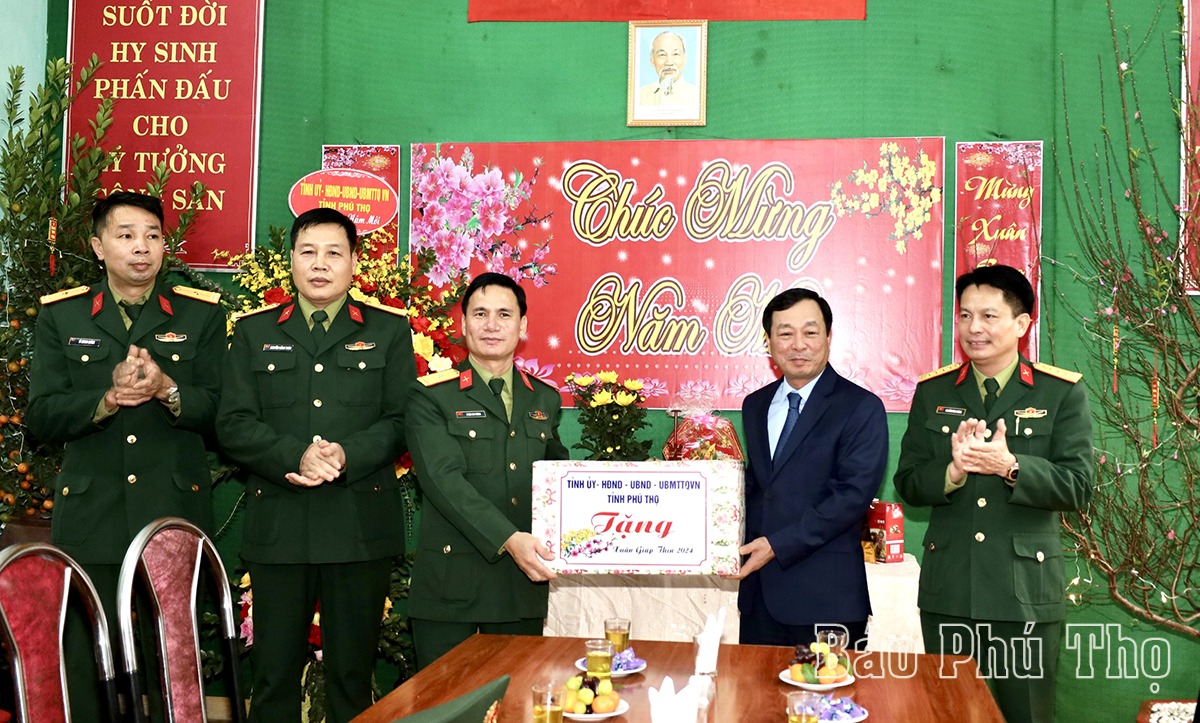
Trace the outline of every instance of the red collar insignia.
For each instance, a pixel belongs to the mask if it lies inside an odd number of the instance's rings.
[[[473,370],[467,369],[469,370],[462,371],[459,376],[460,384],[460,390],[469,388],[472,386],[473,378]]]
[[[161,295],[159,295],[159,304],[163,311],[169,315],[173,315],[172,307],[167,299]]]
[[[359,308],[349,303],[348,307],[349,315],[352,320],[358,323],[364,323],[363,317]]]
[[[1020,378],[1022,382],[1032,387],[1034,383],[1032,368],[1023,362],[1022,361],[1019,365]]]
[[[956,386],[962,384],[967,377],[969,371],[972,365],[969,364],[964,364],[956,380],[955,384]]]
[[[284,308],[281,313],[277,320],[277,324],[280,324],[288,320],[292,314],[295,308],[295,304],[290,304]]]
[[[533,391],[533,387],[525,371],[523,370],[518,370],[520,374],[522,380],[527,388],[531,391]]]
[[[100,292],[93,298],[91,316],[93,317],[99,313],[102,310],[104,298],[103,292]]]

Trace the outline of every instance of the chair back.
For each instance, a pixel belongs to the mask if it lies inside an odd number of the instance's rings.
[[[204,532],[184,519],[162,518],[146,526],[131,543],[123,562],[118,585],[118,618],[120,633],[122,669],[133,700],[141,700],[137,671],[137,659],[132,616],[133,587],[135,578],[143,580],[150,599],[151,615],[157,635],[157,648],[167,720],[173,723],[206,723],[197,609],[201,571],[206,565],[215,579],[228,670],[231,677],[231,693],[234,720],[240,723],[246,719],[237,676],[237,628],[232,594],[224,566],[214,545]],[[134,705],[135,721],[144,720],[142,706]]]
[[[16,693],[18,719],[26,723],[69,723],[71,718],[63,655],[63,635],[70,589],[74,587],[81,597],[91,620],[96,641],[96,655],[105,697],[105,712],[112,723],[118,719],[113,656],[107,620],[94,586],[82,568],[69,555],[46,543],[23,543],[0,550],[0,628],[8,646]]]

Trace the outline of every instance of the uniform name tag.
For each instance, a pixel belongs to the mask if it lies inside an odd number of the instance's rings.
[[[961,416],[965,416],[965,409],[961,408],[944,406],[938,406],[936,412],[937,414]]]
[[[293,345],[287,344],[263,344],[263,351],[270,352],[293,352]]]
[[[101,343],[101,339],[70,337],[68,342],[69,346],[79,346],[93,348],[99,347]]]
[[[456,411],[456,418],[485,418],[487,415],[486,411],[482,410],[474,410],[470,411]]]

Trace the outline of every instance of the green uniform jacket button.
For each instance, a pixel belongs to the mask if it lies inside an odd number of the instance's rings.
[[[981,497],[982,498],[978,498],[977,503],[978,507],[982,508],[987,506],[987,501],[985,498]]]
[[[510,437],[515,437],[516,435],[516,434],[515,430],[510,430]]]
[[[322,363],[318,363],[314,365],[314,371],[318,373],[322,372],[324,368]]]
[[[262,496],[262,492],[261,488],[255,490],[255,495],[256,497],[260,497]]]
[[[1043,562],[1045,558],[1044,552],[1040,551],[1039,550],[1036,554],[1036,558],[1039,562]]]
[[[171,357],[172,361],[178,362],[180,358],[178,354],[173,354]]]
[[[132,444],[136,443],[137,439],[136,436],[131,434],[127,436],[127,443]]]
[[[194,492],[198,492],[199,490],[199,486],[194,484],[191,487],[192,491]]]
[[[62,490],[62,494],[65,496],[69,494],[69,487],[64,487]]]
[[[137,479],[136,475],[132,474],[131,474],[127,476],[127,481],[131,484],[136,483]]]
[[[319,399],[314,399],[313,401],[313,405],[318,408],[322,406],[323,402]]]
[[[949,426],[945,425],[943,425],[941,429],[942,433],[948,433],[951,431],[950,430]]]
[[[275,370],[275,366],[272,362],[271,364],[268,364],[267,369],[268,371],[272,372]]]
[[[510,470],[515,471],[517,467],[516,463],[514,463],[510,462],[509,466]]]
[[[451,546],[446,544],[443,548],[443,553],[448,555],[451,551]]]
[[[476,437],[476,431],[474,430],[469,430],[468,435],[471,439]]]
[[[518,506],[518,502],[517,498],[513,497],[511,500],[512,505],[516,506],[517,504]]]
[[[86,363],[88,362],[90,358],[89,355],[85,354],[80,357],[81,362]]]
[[[976,541],[981,542],[985,541],[985,536],[983,532],[978,532],[975,536]]]

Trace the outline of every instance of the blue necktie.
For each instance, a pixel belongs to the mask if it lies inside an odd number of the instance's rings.
[[[802,399],[798,392],[790,392],[788,395],[788,401],[789,407],[783,428],[778,439],[773,457],[773,462],[778,459],[798,419],[799,413],[799,409]]]

